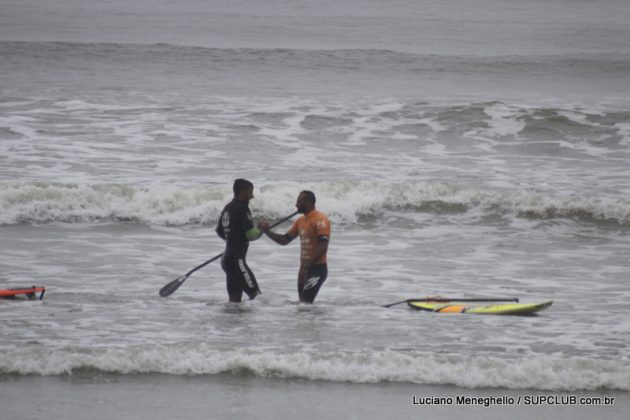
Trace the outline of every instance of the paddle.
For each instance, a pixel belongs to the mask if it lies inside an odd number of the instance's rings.
[[[455,298],[433,297],[428,297],[424,298],[418,298],[408,299],[401,301],[381,306],[386,308],[394,306],[399,304],[406,303],[414,301],[421,302],[445,302],[443,303],[452,302],[519,302],[519,298]]]
[[[170,282],[160,289],[159,294],[161,297],[165,297],[169,296],[175,292],[185,281],[191,274],[207,265],[216,260],[222,257],[223,253],[222,253],[208,260],[192,269],[185,274]],[[270,226],[270,228],[275,227],[284,222],[288,220],[300,212],[296,211],[290,215],[278,221]]]

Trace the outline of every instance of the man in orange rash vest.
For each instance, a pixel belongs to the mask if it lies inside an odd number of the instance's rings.
[[[258,225],[259,230],[264,233],[275,242],[285,246],[299,236],[301,244],[300,265],[298,276],[298,291],[300,302],[312,304],[328,274],[327,261],[327,253],[331,229],[329,220],[324,214],[315,208],[316,197],[312,191],[302,191],[297,198],[296,206],[298,211],[303,214],[284,235],[276,233],[270,230],[268,221],[263,220]]]

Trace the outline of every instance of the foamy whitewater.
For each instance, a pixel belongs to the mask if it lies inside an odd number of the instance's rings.
[[[78,0],[57,5],[29,0],[3,5],[0,28],[0,286],[45,285],[44,301],[0,301],[0,375],[5,377],[159,373],[182,376],[229,375],[371,384],[400,383],[556,391],[630,391],[630,65],[630,9],[625,1],[583,2],[570,0],[447,2],[346,0],[319,4],[277,0],[263,7],[244,1],[112,2],[81,8]],[[293,212],[296,195],[305,188],[316,192],[318,208],[333,221],[328,278],[313,307],[297,304],[296,277],[299,244],[280,247],[265,237],[251,244],[248,259],[264,295],[238,306],[227,304],[224,275],[218,262],[197,271],[169,298],[159,298],[158,289],[224,249],[213,229],[220,211],[231,198],[231,183],[238,176],[255,182],[255,196],[250,205],[255,218],[279,219]],[[523,302],[554,300],[553,306],[533,318],[419,313],[404,306],[381,307],[404,299],[437,295],[448,297],[517,297]]]

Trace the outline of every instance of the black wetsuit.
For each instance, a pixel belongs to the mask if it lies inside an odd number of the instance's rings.
[[[234,198],[223,210],[220,216],[216,230],[217,234],[226,241],[226,247],[221,262],[222,267],[226,274],[226,284],[230,302],[240,302],[244,291],[252,300],[256,295],[261,293],[254,275],[246,263],[246,256],[249,245],[249,241],[245,233],[254,227],[250,210],[246,203]]]

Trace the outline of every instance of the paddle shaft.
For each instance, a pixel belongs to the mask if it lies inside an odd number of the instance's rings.
[[[220,254],[208,260],[194,268],[185,274],[185,278],[189,276],[196,271],[202,268],[212,262],[222,257],[223,253]],[[290,215],[276,222],[270,226],[270,229],[275,227],[279,225],[288,220],[300,212],[296,211]]]
[[[222,257],[223,253],[221,253],[199,265],[187,272],[184,276],[186,278],[196,271],[202,268],[212,262]]]
[[[223,256],[223,253],[221,253],[190,270],[185,275],[181,276],[174,280],[170,282],[159,290],[159,295],[163,297],[169,296],[177,290],[191,274]],[[300,212],[296,211],[290,215],[278,221],[270,226],[270,228],[275,227],[288,220]]]
[[[519,298],[451,298],[435,297],[433,298],[418,298],[408,299],[401,301],[385,305],[382,307],[388,308],[399,304],[406,303],[414,301],[421,302],[445,302],[443,303],[452,302],[519,302]]]

